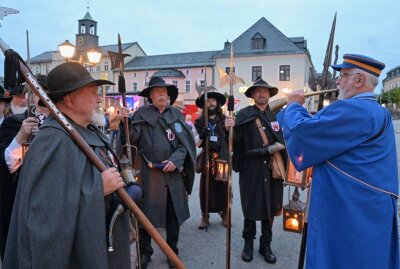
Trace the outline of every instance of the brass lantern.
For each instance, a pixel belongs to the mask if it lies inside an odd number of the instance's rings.
[[[300,200],[299,199],[300,195],[297,187],[296,187],[291,199],[288,204],[283,206],[283,230],[291,232],[302,233],[304,227],[305,209],[306,204]]]
[[[224,160],[220,159],[215,159],[214,162],[215,168],[214,166],[215,175],[215,179],[218,181],[227,181],[229,174],[228,176],[229,171],[228,162]]]
[[[285,185],[287,185],[299,187],[303,189],[308,187],[310,184],[312,178],[312,174],[313,168],[311,167],[299,172],[296,169],[290,159],[288,162],[287,175],[286,179],[284,182]]]

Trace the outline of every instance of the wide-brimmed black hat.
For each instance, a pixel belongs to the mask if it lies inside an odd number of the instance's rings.
[[[11,87],[10,87],[8,91],[10,96],[21,95],[22,95],[25,87],[25,84],[16,84],[15,86]]]
[[[147,97],[150,103],[152,103],[152,101],[150,97],[150,93],[153,88],[158,87],[165,87],[167,90],[168,95],[170,98],[170,105],[172,105],[176,100],[178,96],[178,88],[175,86],[170,84],[166,84],[164,80],[160,77],[152,77],[149,82],[149,86],[141,91],[139,95],[143,97]]]
[[[63,99],[61,98],[70,93],[91,83],[95,83],[97,86],[106,85],[116,85],[112,82],[107,80],[97,80],[92,77],[86,68],[81,65],[77,63],[68,62],[60,65],[51,70],[47,76],[48,95],[53,101],[57,101]]]
[[[222,94],[218,92],[212,91],[214,92],[207,92],[207,97],[208,99],[212,98],[216,100],[219,106],[223,106],[226,102],[226,97]],[[195,105],[199,108],[204,108],[204,104],[205,94],[203,93],[202,95],[195,100]]]
[[[259,87],[263,87],[268,89],[270,93],[270,98],[278,93],[278,88],[275,87],[270,85],[260,77],[257,77],[257,78],[253,85],[250,87],[245,91],[245,95],[250,98],[252,98],[252,93],[255,88]]]
[[[12,96],[6,95],[4,88],[0,85],[0,101],[3,101],[7,103],[11,102],[12,98]]]

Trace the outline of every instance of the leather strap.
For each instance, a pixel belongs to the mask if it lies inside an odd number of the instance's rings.
[[[268,139],[264,131],[264,127],[265,128],[261,123],[260,119],[258,118],[257,117],[255,121],[258,128],[260,134],[263,141],[263,146],[267,146],[269,143]]]

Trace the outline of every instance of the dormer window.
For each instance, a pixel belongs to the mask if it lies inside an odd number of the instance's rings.
[[[264,48],[266,39],[260,34],[258,32],[257,34],[253,36],[252,41],[252,49],[255,50],[263,50]]]

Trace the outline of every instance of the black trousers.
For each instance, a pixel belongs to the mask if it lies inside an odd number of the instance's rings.
[[[269,244],[272,240],[272,222],[270,223],[268,219],[266,220],[262,220],[261,223],[261,229],[260,244]],[[256,221],[247,219],[244,219],[244,226],[242,234],[243,239],[255,239],[256,233]]]
[[[179,233],[180,229],[173,204],[169,189],[168,190],[167,198],[166,215],[166,242],[177,255],[179,252],[177,245],[179,238]],[[139,231],[139,236],[140,250],[141,254],[146,253],[152,255],[153,253],[153,249],[151,245],[151,238],[149,234],[144,229],[140,228]]]

